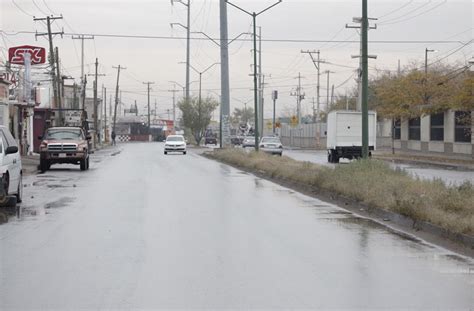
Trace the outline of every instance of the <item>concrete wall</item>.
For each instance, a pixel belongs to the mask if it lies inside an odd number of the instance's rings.
[[[450,110],[444,113],[444,141],[430,141],[430,117],[429,115],[421,117],[420,128],[420,141],[412,140],[408,140],[408,120],[402,120],[401,125],[401,139],[395,141],[394,145],[396,149],[407,151],[411,150],[437,154],[471,156],[474,158],[474,123],[471,127],[472,134],[470,143],[455,142],[455,112]]]

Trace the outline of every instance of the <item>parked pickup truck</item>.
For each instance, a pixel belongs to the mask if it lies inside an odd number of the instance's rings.
[[[72,164],[79,164],[82,171],[89,169],[89,156],[88,141],[92,138],[86,135],[82,128],[78,127],[51,127],[45,131],[44,135],[38,138],[42,141],[40,147],[40,170],[43,172],[49,170],[52,164],[61,164],[65,163]]]
[[[338,163],[340,158],[355,159],[362,157],[362,114],[358,111],[353,111],[342,110],[338,111],[332,111],[328,114],[327,127],[327,140],[328,162],[333,163]],[[368,130],[369,138],[368,143],[370,151],[376,150],[376,112],[372,111],[369,111],[368,116]]]

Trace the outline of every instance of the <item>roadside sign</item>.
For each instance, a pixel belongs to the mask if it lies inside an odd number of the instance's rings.
[[[267,121],[266,126],[268,130],[271,130],[273,126],[273,123],[271,121]]]
[[[293,115],[290,120],[291,127],[292,125],[293,127],[297,125],[298,125],[298,120],[297,116],[295,116]]]
[[[77,127],[81,127],[82,125],[82,110],[66,110],[65,112],[64,110],[65,118],[65,124],[68,126]]]
[[[23,65],[25,60],[24,59],[24,54],[29,53],[31,56],[31,64],[33,65],[40,64],[44,64],[46,61],[46,52],[45,48],[27,45],[20,46],[14,47],[9,48],[9,62],[12,64],[16,64]]]

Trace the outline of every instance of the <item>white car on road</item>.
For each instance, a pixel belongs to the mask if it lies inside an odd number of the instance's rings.
[[[268,137],[262,137],[260,141],[259,146],[261,150],[267,153],[274,154],[282,156],[283,151],[283,147],[281,142],[279,138],[277,137],[270,136]]]
[[[164,154],[166,155],[170,152],[178,152],[183,153],[184,156],[186,153],[186,142],[185,138],[181,135],[169,135],[166,139],[165,143]]]
[[[0,126],[0,173],[4,182],[4,192],[5,196],[0,196],[0,204],[4,203],[7,199],[6,195],[10,196],[13,195],[17,197],[17,202],[21,202],[22,198],[22,192],[23,188],[22,181],[22,166],[21,157],[17,143],[6,126]]]

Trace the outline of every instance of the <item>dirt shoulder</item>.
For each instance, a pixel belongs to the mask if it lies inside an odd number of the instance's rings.
[[[260,166],[258,162],[269,160],[265,158],[257,158],[257,161],[249,165],[247,163],[243,164],[239,160],[229,160],[229,158],[217,155],[219,151],[215,152],[206,152],[201,155],[232,166],[299,192],[335,204],[352,212],[357,215],[369,218],[382,224],[397,234],[405,236],[406,238],[418,240],[421,243],[426,242],[441,246],[452,251],[474,258],[474,235],[449,230],[441,226],[425,220],[421,214],[419,215],[415,212],[400,212],[378,207],[372,199],[368,200],[363,200],[354,196],[351,192],[345,193],[338,190],[334,191],[325,186],[318,186],[314,183],[307,180],[298,179],[291,175],[285,176],[285,174],[278,173],[273,169],[271,170],[265,169],[266,165]],[[291,162],[289,169],[295,171],[295,165],[300,165],[306,171],[313,169],[315,166],[292,160],[284,157],[282,164],[271,163],[270,166],[281,165],[285,162]],[[359,192],[364,192],[362,186]],[[271,160],[276,157],[267,157]],[[453,222],[458,220],[451,219]]]

